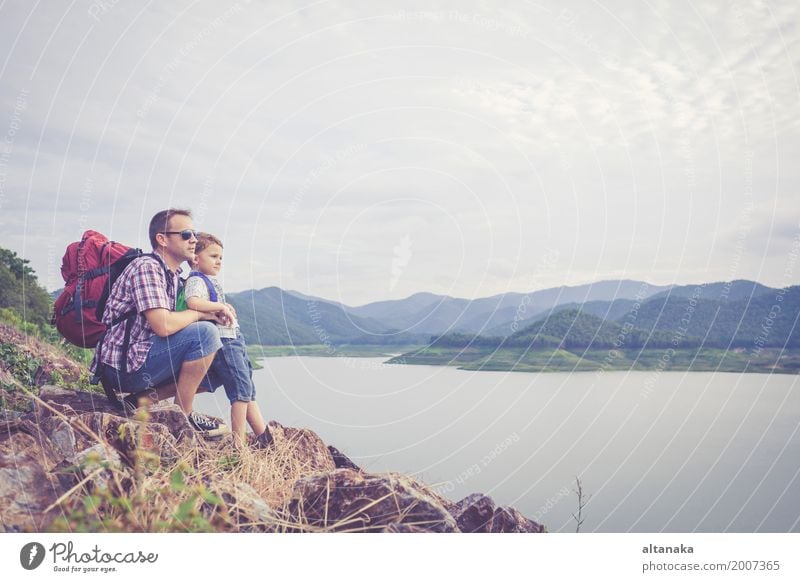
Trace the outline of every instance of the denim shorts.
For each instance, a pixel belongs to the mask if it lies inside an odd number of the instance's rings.
[[[127,393],[135,393],[177,382],[183,362],[197,360],[218,351],[222,346],[216,325],[207,321],[193,323],[172,335],[163,338],[154,336],[144,364],[136,371],[125,374],[108,365],[104,366],[102,378],[104,383],[110,385],[114,390]],[[222,383],[213,376],[206,375],[200,384],[212,392]]]
[[[231,403],[238,401],[250,402],[256,399],[252,365],[247,354],[246,345],[241,333],[237,331],[237,338],[221,338],[222,346],[215,358],[208,373],[208,386],[214,385],[211,391],[215,390],[220,384],[224,386],[227,397]]]

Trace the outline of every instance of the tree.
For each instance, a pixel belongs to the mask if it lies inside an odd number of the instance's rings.
[[[41,327],[46,326],[50,318],[51,298],[44,288],[39,285],[35,272],[29,265],[29,261],[20,257],[14,252],[0,247],[0,308],[11,308],[25,321],[29,322]]]

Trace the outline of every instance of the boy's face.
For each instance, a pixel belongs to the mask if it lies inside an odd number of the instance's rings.
[[[195,255],[195,259],[193,262],[193,268],[207,275],[217,275],[221,269],[223,253],[222,247],[216,244],[211,244]]]

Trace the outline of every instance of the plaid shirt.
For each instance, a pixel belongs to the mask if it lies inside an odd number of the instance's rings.
[[[129,373],[138,370],[144,363],[152,343],[151,339],[155,334],[142,311],[156,308],[175,309],[178,279],[181,269],[171,272],[160,256],[156,255],[157,258],[145,257],[132,261],[119,276],[110,293],[103,316],[103,321],[108,327],[114,319],[132,311],[139,313],[132,319],[129,348],[127,355],[127,369]],[[95,373],[99,353],[101,362],[120,370],[126,324],[120,323],[109,328],[96,352],[90,368]],[[169,273],[169,277],[165,277],[165,271]]]

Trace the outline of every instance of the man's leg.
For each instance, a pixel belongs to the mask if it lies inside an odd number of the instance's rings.
[[[210,354],[197,360],[184,361],[181,367],[176,389],[175,400],[176,404],[188,415],[192,410],[193,400],[201,381],[203,380],[214,359],[216,351]]]
[[[140,392],[132,393],[127,399],[137,407],[147,406],[155,404],[167,399],[175,396],[176,390],[176,383],[171,383],[155,388],[146,389]]]
[[[194,394],[199,391],[207,391],[209,387],[200,385],[221,344],[216,326],[209,322],[197,322],[166,338],[154,338],[146,361],[140,370],[128,376],[124,381],[134,394],[131,403],[140,406],[154,403],[175,396],[176,402],[187,414],[191,412]]]

